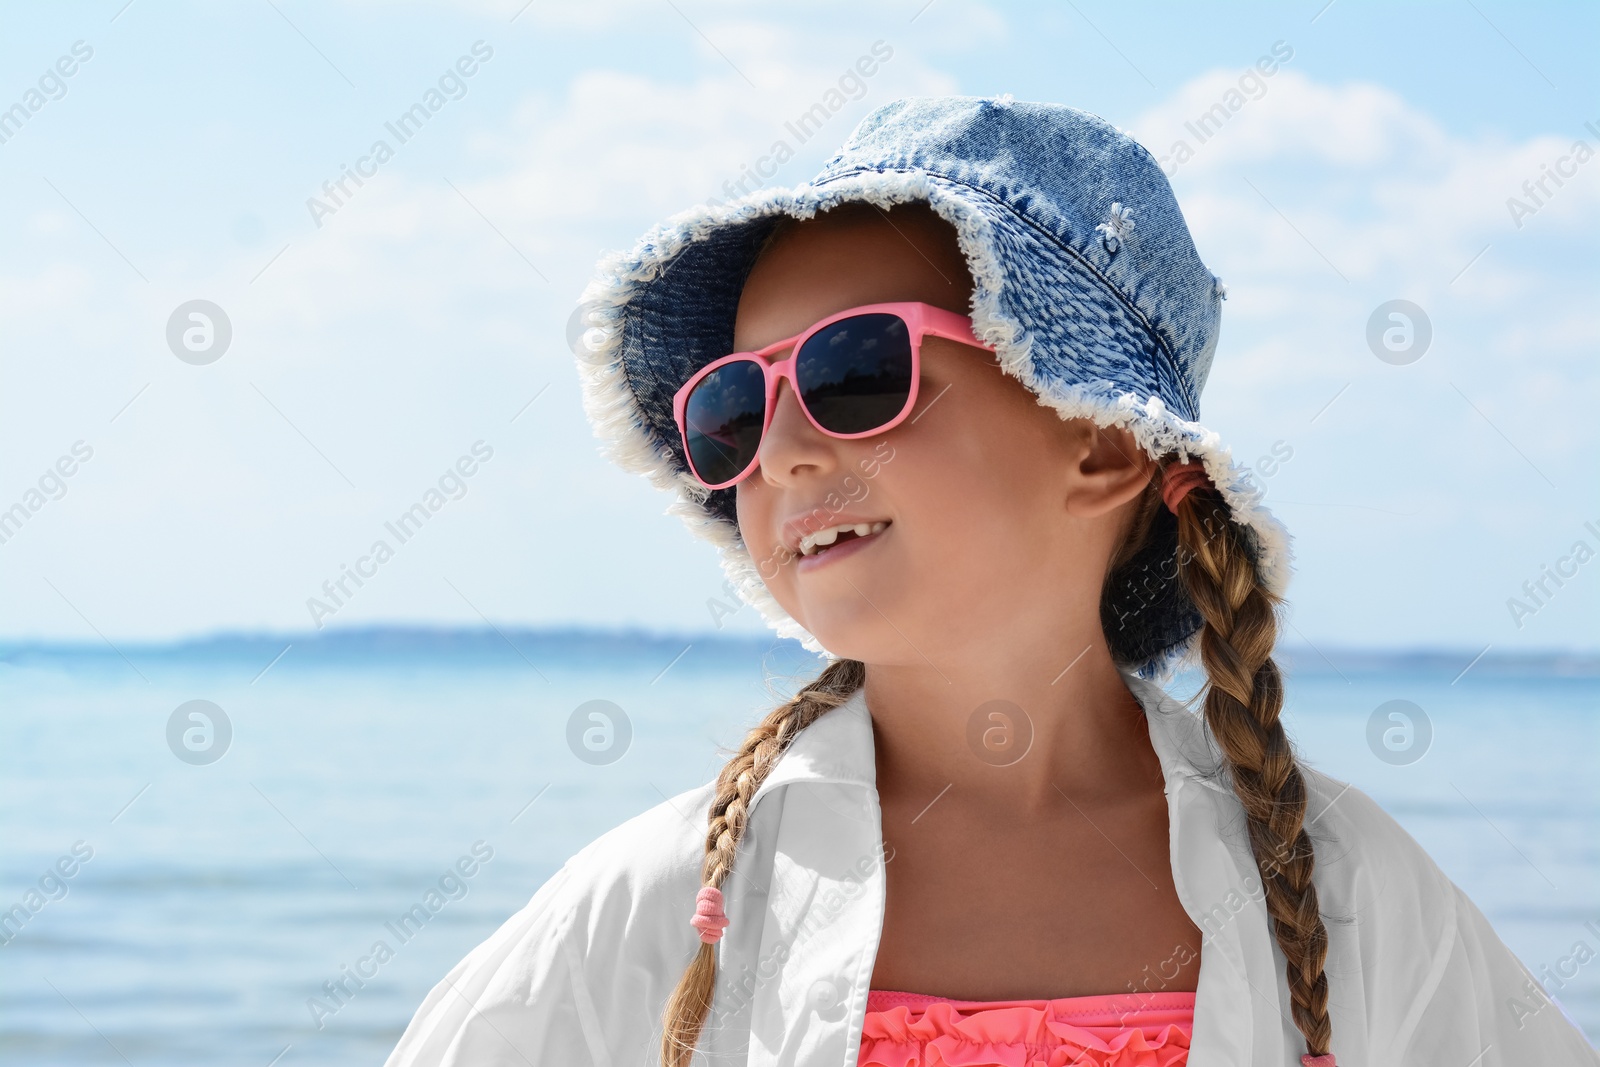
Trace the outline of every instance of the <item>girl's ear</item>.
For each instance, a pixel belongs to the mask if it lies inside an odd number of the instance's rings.
[[[1065,502],[1067,513],[1078,518],[1095,518],[1112,511],[1139,496],[1154,476],[1156,462],[1137,443],[1130,432],[1120,427],[1101,427],[1082,419],[1071,453],[1072,460],[1067,475]]]

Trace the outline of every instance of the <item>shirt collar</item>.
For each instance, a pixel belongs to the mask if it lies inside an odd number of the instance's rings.
[[[778,788],[799,782],[824,782],[847,783],[875,788],[876,769],[874,736],[864,688],[858,688],[845,702],[824,713],[793,740],[753,796],[749,810],[752,814],[765,795]],[[1123,671],[1124,682],[1146,712],[1152,743],[1167,780],[1179,775],[1223,792],[1232,792],[1217,773],[1222,761],[1200,718],[1156,684]]]

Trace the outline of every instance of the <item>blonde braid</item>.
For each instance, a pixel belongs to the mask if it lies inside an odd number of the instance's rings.
[[[841,659],[827,666],[816,679],[771,713],[745,737],[737,753],[724,767],[718,777],[716,794],[710,808],[702,875],[703,885],[720,888],[733,868],[737,848],[746,828],[750,803],[757,789],[798,734],[829,710],[846,702],[865,682],[865,667],[860,661]],[[663,1013],[662,1067],[688,1067],[715,993],[716,945],[703,942],[668,1000]]]
[[[1234,520],[1216,489],[1206,486],[1192,490],[1177,504],[1179,578],[1204,621],[1199,644],[1207,678],[1204,701],[1205,720],[1228,762],[1235,792],[1243,806],[1275,936],[1286,958],[1293,1020],[1306,1039],[1309,1057],[1328,1054],[1331,1041],[1327,980],[1324,969],[1329,944],[1312,878],[1315,861],[1312,843],[1303,826],[1308,794],[1293,748],[1280,720],[1284,696],[1281,674],[1271,656],[1278,632],[1274,611],[1281,601],[1263,586],[1247,534]]]

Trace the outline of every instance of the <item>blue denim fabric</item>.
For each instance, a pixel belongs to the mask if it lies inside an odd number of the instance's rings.
[[[1254,535],[1267,586],[1278,592],[1288,577],[1288,539],[1216,437],[1198,423],[1199,399],[1216,347],[1223,287],[1200,260],[1165,174],[1147,149],[1101,118],[1064,105],[1015,101],[1004,97],[903,97],[868,114],[812,180],[792,189],[767,189],[729,203],[688,208],[653,229],[629,252],[606,256],[582,298],[605,339],[581,356],[587,411],[616,462],[679,492],[678,512],[697,534],[721,546],[728,575],[781,633],[828,654],[766,594],[737,533],[736,488],[708,492],[688,474],[672,412],[672,395],[697,369],[731,351],[738,297],[765,237],[784,214],[805,219],[845,201],[866,200],[881,206],[924,199],[957,228],[973,272],[973,323],[980,339],[996,344],[1002,367],[1068,416],[1127,426],[1151,454],[1201,458],[1235,514]],[[1148,676],[1161,676],[1187,649],[1200,620],[1174,577],[1175,529],[1163,518],[1143,553],[1137,589],[1110,593],[1106,614],[1107,634],[1121,659]]]
[[[1038,338],[1034,358],[1043,377],[1072,382],[1109,382],[1117,391],[1159,396],[1184,419],[1197,419],[1199,394],[1209,370],[1221,316],[1214,275],[1201,263],[1163,170],[1145,148],[1097,116],[1057,104],[1001,103],[985,98],[946,97],[901,99],[869,114],[810,184],[816,187],[860,171],[921,170],[936,176],[990,217],[999,236],[1007,277],[1005,308]],[[1132,215],[1133,227],[1126,239],[1113,242],[1095,228],[1107,222],[1113,204],[1120,204]]]

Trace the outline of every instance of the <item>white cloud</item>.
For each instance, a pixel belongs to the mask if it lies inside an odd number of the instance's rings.
[[[1581,170],[1519,231],[1504,206],[1523,181],[1569,149],[1573,138],[1552,135],[1508,145],[1498,138],[1454,136],[1383,87],[1367,84],[1325,85],[1290,67],[1265,80],[1266,92],[1247,101],[1202,143],[1186,125],[1237,83],[1237,74],[1212,71],[1134,121],[1130,132],[1175,168],[1174,184],[1204,259],[1230,284],[1224,328],[1242,323],[1300,337],[1327,358],[1360,345],[1345,321],[1390,296],[1407,296],[1431,311],[1443,332],[1460,325],[1471,330],[1477,367],[1531,348],[1575,373],[1588,369],[1594,337],[1600,336],[1600,308],[1578,296],[1596,280],[1592,258],[1584,253],[1600,203],[1600,160]],[[1181,138],[1195,150],[1192,160],[1175,166],[1170,149]],[[1296,363],[1273,360],[1285,376],[1297,374]]]

